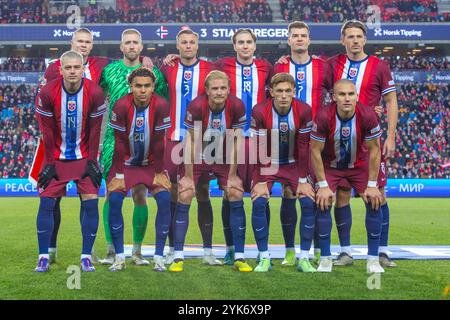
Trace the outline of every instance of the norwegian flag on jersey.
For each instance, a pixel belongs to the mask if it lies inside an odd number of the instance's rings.
[[[272,66],[266,59],[254,59],[252,64],[246,65],[240,64],[234,56],[217,60],[213,67],[224,72],[230,77],[230,93],[236,96],[243,101],[246,108],[247,124],[245,128],[246,132],[250,127],[250,121],[252,108],[257,104],[265,101],[267,97],[266,87],[267,87],[270,81],[270,76],[272,72]]]
[[[303,64],[296,64],[290,57],[289,62],[282,64],[278,63],[274,65],[273,74],[282,73],[288,73],[292,75],[296,83],[296,98],[311,106],[312,110],[312,116],[314,117],[318,108],[323,102],[324,93],[332,87],[331,80],[329,75],[331,71],[327,62],[321,58],[315,57],[311,57],[307,63]]]
[[[168,135],[171,140],[176,141],[183,140],[185,127],[184,122],[187,107],[190,102],[199,95],[205,93],[204,82],[207,75],[212,69],[210,63],[199,58],[196,63],[190,66],[185,66],[178,60],[174,61],[174,66],[165,65],[161,68],[161,72],[164,76],[168,84],[170,112],[170,116],[172,120],[172,125],[168,130]]]
[[[106,107],[103,102],[103,96],[101,88],[91,81],[83,78],[80,89],[74,93],[67,92],[63,85],[63,80],[57,79],[49,83],[43,87],[38,98],[36,109],[36,113],[43,117],[51,117],[55,119],[56,128],[54,129],[55,135],[54,158],[60,160],[76,160],[86,158],[89,152],[89,134],[88,119],[102,116],[106,112]]]
[[[298,100],[293,99],[289,112],[284,115],[279,114],[275,108],[272,99],[264,103],[256,105],[252,114],[250,134],[258,136],[264,136],[268,134],[267,140],[268,150],[271,159],[271,163],[282,164],[296,163],[298,139],[306,138],[309,142],[309,134],[311,130],[311,111],[308,105]],[[271,134],[272,130],[278,131],[278,152],[272,149],[271,140],[272,142]]]
[[[359,97],[358,101],[370,107],[376,106],[380,104],[381,97],[390,92],[396,91],[395,83],[392,76],[390,69],[386,62],[374,56],[368,56],[364,59],[359,61],[350,60],[345,54],[341,54],[328,59],[333,71],[333,83],[334,83],[341,79],[349,79],[355,84]]]

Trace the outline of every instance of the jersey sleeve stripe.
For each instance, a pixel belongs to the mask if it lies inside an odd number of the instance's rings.
[[[299,129],[298,132],[301,133],[307,133],[311,132],[311,128],[307,128],[305,129]]]
[[[125,132],[126,130],[126,128],[115,125],[111,123],[109,123],[110,127],[119,131]]]
[[[325,144],[326,140],[327,139],[320,137],[316,136],[313,134],[310,135],[311,139],[321,142],[324,142]]]
[[[51,117],[53,117],[53,113],[44,111],[38,108],[34,109],[36,110],[36,112],[44,116]]]
[[[245,127],[246,123],[240,123],[242,124],[237,124],[232,126],[232,128],[241,128]]]
[[[184,125],[188,128],[193,129],[194,127],[194,126],[185,122],[184,121]]]
[[[166,129],[171,127],[171,124],[165,124],[167,125],[163,125],[155,127],[156,132],[157,131]]]
[[[90,114],[90,117],[95,118],[93,117],[97,117],[103,115],[106,111],[107,110],[103,110],[93,113]]]
[[[384,95],[390,92],[396,91],[396,87],[390,87],[386,89],[381,92],[382,95]]]
[[[365,138],[366,141],[372,140],[377,138],[381,136],[382,132],[380,130],[379,132],[373,135],[367,136]]]

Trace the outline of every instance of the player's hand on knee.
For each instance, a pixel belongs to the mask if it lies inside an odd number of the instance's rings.
[[[313,201],[315,201],[315,193],[313,188],[311,184],[309,183],[299,183],[297,187],[296,194],[297,198],[298,198],[303,195],[308,197]]]
[[[55,165],[51,164],[47,164],[45,167],[38,176],[38,186],[44,189],[48,186],[52,179],[59,180],[59,178],[56,172],[56,168]]]
[[[229,192],[230,192],[231,189],[235,189],[243,193],[244,191],[242,181],[237,175],[231,175],[228,177],[226,191]]]
[[[165,59],[164,57],[163,64],[163,65],[167,65],[171,66],[171,67],[175,65],[174,62],[177,59],[179,59],[179,55],[175,54],[168,54]]]
[[[260,197],[270,198],[269,197],[269,193],[266,182],[262,183],[258,183],[252,188],[251,195],[251,200],[253,201]]]
[[[324,188],[319,188],[316,195],[316,202],[317,206],[322,210],[320,211],[324,211],[331,207],[335,199],[335,195],[331,190],[329,187],[322,187]]]
[[[373,210],[377,210],[380,208],[383,198],[382,194],[381,193],[377,187],[367,187],[362,197],[365,202],[366,203],[370,202]]]
[[[125,185],[124,178],[120,178],[114,177],[109,184],[108,183],[107,189],[109,192],[126,190],[125,189]]]
[[[98,188],[101,184],[102,179],[102,175],[100,169],[97,164],[96,161],[90,160],[87,163],[85,171],[81,178],[82,179],[87,178],[85,177],[90,177],[91,180],[95,188]]]
[[[155,176],[153,182],[154,185],[158,185],[168,190],[170,190],[171,186],[171,183],[167,175],[167,171],[155,174]]]
[[[183,178],[179,180],[178,185],[178,193],[180,194],[190,190],[192,190],[193,193],[195,193],[195,185],[193,179],[187,176],[184,176]]]

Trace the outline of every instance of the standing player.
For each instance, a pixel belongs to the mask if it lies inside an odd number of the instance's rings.
[[[83,245],[81,259],[81,271],[96,271],[91,262],[91,252],[96,236],[98,225],[98,191],[101,181],[101,173],[97,163],[97,157],[100,135],[102,116],[106,109],[101,88],[91,81],[82,77],[84,71],[83,58],[80,54],[74,51],[68,51],[61,56],[61,72],[64,78],[52,81],[43,87],[39,96],[36,109],[39,126],[42,133],[45,150],[45,165],[39,176],[38,183],[40,195],[40,205],[37,218],[37,232],[39,247],[39,260],[35,272],[49,272],[49,247],[54,221],[53,213],[56,199],[64,195],[67,183],[73,179],[76,183],[81,202],[80,219],[83,238]]]
[[[168,136],[167,145],[165,151],[165,162],[168,167],[169,176],[172,183],[171,194],[172,192],[171,207],[171,227],[169,230],[169,252],[166,258],[166,264],[172,264],[174,257],[174,223],[175,209],[177,201],[177,177],[179,165],[175,164],[172,155],[174,149],[183,139],[186,133],[186,129],[184,121],[188,104],[199,95],[205,94],[204,82],[207,75],[211,69],[211,64],[197,57],[198,47],[198,34],[189,29],[183,29],[177,35],[177,48],[179,52],[178,56],[172,55],[170,56],[179,58],[169,64],[164,66],[160,69],[168,84],[170,108],[170,114],[172,121],[172,125],[168,132]],[[209,196],[209,178],[202,179],[196,189],[196,196],[198,204],[198,221],[203,241],[204,254],[203,263],[211,265],[218,265],[223,264],[212,254],[213,215],[212,208]]]
[[[230,79],[230,93],[236,96],[243,101],[246,109],[246,116],[247,122],[245,128],[245,134],[248,138],[248,131],[250,127],[250,122],[252,110],[256,104],[264,102],[267,98],[267,91],[266,89],[269,84],[272,71],[272,66],[267,60],[254,58],[254,54],[256,49],[256,36],[251,29],[238,29],[232,37],[233,47],[236,53],[236,57],[231,57],[223,58],[215,62],[214,68],[222,71],[226,73]],[[225,193],[225,195],[222,206],[222,215],[225,239],[226,241],[226,254],[223,262],[228,265],[233,264],[235,248],[235,237],[241,238],[245,238],[245,229],[243,229],[241,224],[245,224],[245,212],[243,208],[243,201],[241,204],[235,203],[233,208]],[[245,155],[245,164],[240,164],[238,167],[239,174],[242,178],[245,192],[250,192],[253,168],[249,163],[249,142],[246,138],[244,147]],[[270,219],[270,212],[269,205],[267,205],[266,214],[268,222]]]
[[[136,187],[141,189],[150,190],[156,201],[158,210],[156,216],[155,226],[156,230],[156,242],[154,260],[154,271],[164,271],[163,251],[170,223],[170,194],[168,190],[170,186],[169,180],[163,171],[164,139],[164,132],[170,125],[169,107],[165,99],[153,93],[156,78],[150,69],[140,68],[133,71],[128,78],[132,92],[119,99],[114,106],[111,119],[110,126],[115,129],[116,144],[115,142],[113,165],[108,178],[108,184],[110,208],[109,220],[110,230],[116,254],[114,263],[108,270],[113,271],[119,271],[125,269],[124,240],[124,233],[122,209],[123,200],[129,190]]]
[[[243,196],[242,182],[238,175],[236,161],[224,162],[228,160],[227,153],[231,154],[231,159],[236,160],[236,145],[235,136],[239,138],[242,134],[240,129],[245,127],[246,121],[244,104],[237,98],[229,93],[229,79],[226,74],[220,71],[211,71],[205,80],[206,95],[199,96],[190,103],[186,111],[185,126],[189,128],[186,145],[184,170],[181,169],[178,192],[178,201],[175,214],[174,245],[175,245],[174,260],[168,270],[175,272],[183,271],[184,258],[183,251],[184,243],[189,221],[189,210],[195,189],[202,176],[208,178],[212,173],[217,177],[221,188],[226,192],[231,203],[242,202]],[[244,238],[242,242],[236,242],[236,260],[234,264],[237,271],[248,272],[253,270],[244,260]],[[202,143],[201,148],[196,147],[194,140],[196,133],[200,135]],[[232,140],[232,150],[226,150],[230,136]],[[200,155],[201,163],[194,162]],[[201,155],[197,154],[200,148]],[[245,228],[245,221],[242,226]]]
[[[110,64],[103,70],[101,82],[105,96],[109,94],[110,98],[109,110],[112,110],[116,101],[129,92],[129,85],[127,79],[128,75],[134,70],[141,67],[139,56],[143,48],[141,33],[135,29],[127,29],[122,32],[120,48],[123,54],[123,59]],[[133,240],[132,259],[135,264],[140,265],[148,265],[149,261],[145,260],[142,256],[141,251],[141,247],[145,234],[148,220],[147,193],[146,188],[134,187],[132,191],[133,200],[135,205],[133,213]],[[114,150],[114,131],[109,125],[106,129],[103,145],[101,159],[101,163],[103,167],[103,178],[107,181],[111,167]],[[108,221],[109,207],[108,194],[103,209],[103,222],[108,246],[106,258],[100,261],[104,264],[112,264],[114,261],[114,249],[112,242]],[[154,66],[153,71],[156,77],[155,91],[158,95],[165,96],[166,85],[160,72]],[[112,116],[109,112],[108,119]]]
[[[323,103],[324,93],[332,87],[331,71],[328,63],[324,60],[314,56],[310,56],[308,49],[311,42],[309,26],[305,22],[295,21],[288,25],[288,39],[287,41],[291,51],[290,56],[282,56],[274,66],[273,74],[284,72],[291,74],[295,81],[296,94],[296,98],[311,106],[313,119],[318,109]],[[297,215],[295,202],[296,198],[289,198],[285,196],[286,191],[283,188],[283,194],[280,211],[280,216],[283,234],[285,240],[286,252],[285,258],[282,262],[282,265],[290,266],[295,265],[295,235],[297,220]],[[318,262],[320,250],[315,250],[315,261]]]
[[[393,267],[397,265],[387,256],[387,250],[389,223],[389,208],[386,200],[385,187],[387,182],[386,175],[385,159],[393,156],[395,149],[395,138],[398,115],[398,109],[395,84],[387,63],[374,56],[370,56],[363,51],[367,40],[366,36],[367,30],[362,22],[355,20],[345,22],[341,30],[341,43],[346,47],[346,54],[341,54],[330,58],[329,62],[332,66],[334,82],[340,79],[349,79],[355,84],[358,95],[358,101],[372,109],[379,105],[382,96],[387,108],[388,130],[386,142],[382,148],[382,153],[378,185],[383,196],[383,202],[381,208],[383,222],[380,246],[380,263],[386,267]],[[351,210],[349,204],[351,189],[344,182],[338,189],[335,210],[335,218],[340,240],[341,250],[335,265],[351,265],[353,261],[350,244],[350,232],[352,221]]]
[[[321,254],[320,262],[317,272],[331,272],[333,266],[330,249],[330,238],[332,223],[330,209],[335,196],[336,189],[341,180],[346,180],[363,198],[366,204],[366,226],[368,242],[367,272],[372,273],[384,272],[379,262],[378,252],[380,243],[381,223],[381,213],[379,209],[382,196],[377,186],[377,179],[380,162],[380,142],[381,130],[376,113],[371,109],[359,102],[355,86],[352,81],[344,79],[336,82],[333,89],[333,104],[319,109],[314,121],[311,131],[311,155],[318,188],[316,196],[316,203],[318,207],[318,228],[320,240]],[[368,164],[363,149],[364,143],[368,149],[369,155]]]
[[[315,219],[314,210],[314,190],[307,180],[309,157],[309,135],[312,123],[311,110],[310,106],[294,98],[296,93],[294,77],[287,73],[279,73],[271,78],[270,91],[273,98],[264,103],[256,105],[253,109],[252,116],[251,133],[258,137],[266,136],[266,140],[258,142],[258,147],[266,149],[265,153],[258,152],[258,155],[265,154],[270,157],[270,162],[265,165],[258,164],[256,177],[253,182],[252,195],[253,206],[252,219],[252,224],[256,242],[261,259],[254,272],[266,272],[271,269],[270,256],[268,249],[268,231],[269,227],[265,213],[268,199],[274,182],[283,183],[284,197],[295,204],[296,195],[299,199],[302,210],[300,227],[301,237],[301,254],[297,270],[304,272],[315,272],[308,259],[308,254],[313,240]],[[275,164],[277,171],[274,175],[263,174],[263,170]]]

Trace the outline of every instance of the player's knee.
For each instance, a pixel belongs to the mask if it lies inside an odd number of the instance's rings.
[[[111,209],[116,208],[122,208],[123,200],[124,200],[124,196],[122,193],[118,192],[111,192],[110,196],[109,197],[109,204]],[[114,213],[112,212],[115,212],[115,210],[110,210],[110,215]]]
[[[293,192],[290,186],[287,186],[283,185],[282,192],[282,197],[288,199],[294,199],[295,197]]]
[[[135,205],[141,206],[145,206],[147,203],[147,189],[145,186],[141,185],[134,188],[133,187],[132,194],[133,200]]]
[[[184,192],[178,193],[178,201],[179,203],[188,205],[191,204],[192,200],[194,196],[194,192],[190,189],[186,190]]]
[[[231,201],[239,201],[243,199],[243,192],[240,190],[234,188],[230,188],[227,193],[228,200]]]
[[[336,194],[336,207],[339,208],[346,206],[350,203],[351,191],[351,189],[346,189],[338,188]]]

